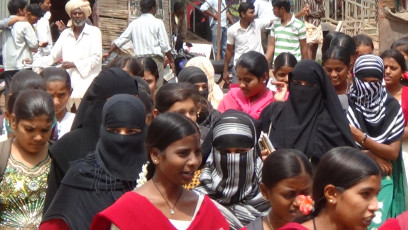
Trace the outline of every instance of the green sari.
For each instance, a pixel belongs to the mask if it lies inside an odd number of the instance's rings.
[[[404,164],[402,158],[402,153],[400,149],[400,153],[396,161],[392,162],[393,169],[392,170],[392,174],[390,175],[383,176],[381,183],[381,190],[377,197],[379,204],[379,210],[375,213],[376,217],[373,219],[371,224],[368,228],[368,230],[375,230],[379,228],[386,219],[393,218],[405,211],[407,206],[406,203],[408,200],[406,197],[406,193],[405,189],[407,185]]]

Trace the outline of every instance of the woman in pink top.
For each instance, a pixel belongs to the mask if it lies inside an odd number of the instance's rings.
[[[286,87],[282,87],[279,93],[275,94],[266,87],[266,84],[269,78],[269,71],[266,58],[260,53],[254,51],[250,51],[242,55],[237,62],[236,66],[236,70],[239,88],[231,88],[229,92],[225,96],[217,108],[221,112],[231,109],[233,109],[245,112],[252,116],[253,118],[258,119],[263,109],[272,102],[276,100],[283,100],[286,93]]]

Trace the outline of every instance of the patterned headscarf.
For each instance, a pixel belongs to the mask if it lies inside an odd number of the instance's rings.
[[[384,73],[384,65],[382,60],[380,57],[373,55],[362,55],[356,61],[354,67],[355,78],[351,89],[349,106],[347,117],[350,123],[367,134],[371,138],[377,142],[382,143],[391,143],[399,139],[403,132],[403,125],[404,121],[401,108],[399,104],[386,90],[382,85],[382,81]],[[365,82],[364,78],[378,78],[379,82]],[[358,142],[357,145],[361,146]]]
[[[212,129],[213,143],[213,149],[203,169],[200,179],[201,185],[194,189],[208,195],[214,202],[224,215],[231,225],[232,229],[239,229],[260,216],[264,215],[270,207],[269,203],[264,200],[260,192],[259,187],[261,176],[262,161],[257,153],[255,145],[257,139],[256,131],[253,119],[248,115],[240,111],[229,110],[222,114]],[[250,148],[250,150],[243,153],[221,153],[220,150],[225,150],[228,148]]]

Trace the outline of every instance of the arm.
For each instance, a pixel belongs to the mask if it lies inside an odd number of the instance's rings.
[[[402,141],[404,141],[408,140],[408,127],[407,125],[404,129],[404,132],[402,137]]]
[[[227,10],[226,14],[227,18],[227,20],[228,20],[230,24],[234,24],[234,21],[229,11]]]
[[[132,31],[131,29],[133,25],[133,21],[132,23],[130,23],[126,29],[118,38],[113,41],[110,48],[107,52],[103,54],[103,58],[105,58],[109,57],[112,52],[117,48],[119,48],[132,39]]]
[[[230,80],[229,77],[229,71],[228,69],[230,61],[234,52],[234,45],[232,44],[228,44],[227,42],[226,55],[225,53],[224,66],[224,70],[223,77],[224,81],[228,84]]]
[[[373,154],[386,160],[396,160],[398,157],[400,149],[401,141],[402,140],[398,140],[389,144],[385,144],[379,143],[369,137],[367,137],[364,141],[365,135],[362,131],[355,127],[351,125],[350,124],[350,128],[353,135],[355,141],[359,143],[367,149]]]
[[[307,6],[303,7],[303,9],[297,13],[295,15],[296,18],[304,17],[304,16],[308,15],[308,14],[310,11],[310,7],[309,5],[305,5]]]
[[[90,36],[89,40],[91,41],[89,45],[90,46],[89,50],[85,51],[88,55],[85,57],[74,60],[73,62],[78,71],[83,79],[88,78],[92,70],[97,66],[101,64],[102,60],[102,42],[101,33],[99,29],[95,27],[93,28],[95,28],[89,36]]]
[[[298,41],[300,42],[301,54],[302,60],[310,58],[308,56],[308,51],[306,43],[306,39],[302,39]]]
[[[268,60],[268,62],[272,60],[273,58],[275,46],[275,37],[273,36],[271,36],[269,42],[266,53],[265,55],[267,60]]]
[[[31,25],[27,26],[29,25],[25,26],[24,31],[23,30],[25,40],[30,50],[36,50],[34,49],[38,48],[38,43],[37,36],[32,26]]]
[[[212,11],[208,10],[206,10],[202,13],[205,15],[207,15],[213,17],[214,20],[217,21],[217,18],[216,13],[215,15]]]

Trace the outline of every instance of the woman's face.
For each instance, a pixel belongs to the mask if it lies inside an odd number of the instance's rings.
[[[52,129],[52,119],[45,115],[38,116],[31,120],[22,119],[17,123],[15,119],[15,115],[13,113],[11,120],[12,120],[11,125],[12,128],[16,137],[16,140],[21,148],[26,152],[34,154],[39,152],[43,150],[47,143],[51,135]]]
[[[310,195],[312,191],[312,184],[313,182],[311,176],[305,172],[302,172],[301,174],[295,177],[284,179],[277,183],[274,187],[270,188],[266,188],[265,184],[261,184],[261,189],[262,193],[270,203],[272,208],[271,210],[272,218],[281,220],[286,222],[291,222],[297,217],[301,216],[302,214],[299,209],[299,201],[297,198],[298,195]]]
[[[200,137],[198,133],[196,133],[180,140],[176,141],[171,144],[163,151],[156,155],[151,155],[153,162],[157,159],[156,164],[156,170],[166,177],[170,181],[178,185],[183,185],[187,184],[191,182],[194,176],[195,171],[197,170],[201,163],[202,159],[200,141]]]
[[[208,89],[208,84],[204,82],[199,82],[201,83],[196,83],[194,84],[198,91],[200,92],[205,90]]]
[[[346,228],[356,230],[365,230],[370,224],[375,215],[374,213],[378,210],[378,203],[377,196],[380,190],[381,186],[381,177],[378,175],[374,175],[369,177],[361,182],[346,190],[340,193],[336,199],[336,203],[335,212],[336,218],[339,222],[344,224]]]
[[[343,62],[337,59],[329,59],[324,63],[324,68],[327,74],[330,78],[332,85],[336,88],[347,87],[347,78],[349,71],[349,69],[347,65]]]
[[[390,57],[387,57],[383,59],[384,63],[384,70],[385,74],[384,79],[387,87],[392,86],[399,85],[400,83],[400,79],[403,74],[401,67],[395,59]]]
[[[286,83],[287,85],[288,83],[288,78],[289,74],[293,69],[293,67],[287,66],[283,66],[276,71],[274,70],[273,72],[275,77],[277,81]]]
[[[380,80],[378,78],[374,77],[373,77],[367,76],[369,77],[365,77],[361,79],[361,81],[366,82],[380,82]]]
[[[49,81],[51,82],[47,82],[46,87],[47,92],[52,96],[54,104],[55,112],[56,114],[60,114],[64,112],[69,99],[71,94],[71,90],[67,88],[66,83],[62,81]]]
[[[148,83],[150,90],[150,94],[153,95],[154,95],[154,94],[156,87],[157,82],[155,76],[149,71],[145,70],[144,73],[143,79]]]
[[[237,66],[236,71],[239,86],[245,97],[251,98],[252,97],[256,96],[263,91],[266,87],[266,79],[267,75],[263,76],[264,77],[259,78],[248,71],[248,69],[240,66]]]
[[[184,115],[189,118],[195,122],[196,122],[197,118],[197,109],[196,104],[195,104],[193,99],[189,98],[183,101],[179,101],[175,103],[169,108],[167,112],[173,112],[180,113]]]
[[[373,50],[371,46],[367,45],[359,45],[357,48],[357,55],[358,57],[364,55],[368,54],[372,54],[373,52]]]

